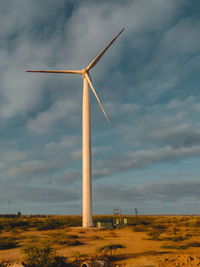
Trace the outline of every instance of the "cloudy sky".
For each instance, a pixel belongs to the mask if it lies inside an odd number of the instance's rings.
[[[10,212],[57,214],[81,214],[81,127],[82,77],[73,75],[40,74],[26,73],[25,69],[80,69],[87,65],[109,42],[125,26],[124,31],[91,72],[94,86],[111,121],[109,126],[95,98],[91,92],[92,154],[93,180],[93,213],[98,214],[110,214],[113,208],[121,208],[123,213],[133,214],[136,207],[140,214],[183,213],[200,213],[200,88],[200,4],[198,0],[111,0],[107,1],[85,0],[2,0],[0,4],[0,152],[0,213],[4,213],[10,200]]]

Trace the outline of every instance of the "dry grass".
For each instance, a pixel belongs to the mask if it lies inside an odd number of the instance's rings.
[[[4,249],[0,249],[0,263],[2,260],[11,261],[20,261],[24,258],[23,248],[31,244],[39,242],[49,242],[56,251],[59,256],[66,257],[68,262],[78,262],[82,260],[94,258],[103,256],[98,252],[98,248],[110,245],[120,244],[125,247],[123,250],[118,250],[113,260],[125,265],[129,263],[136,266],[146,266],[141,263],[150,262],[152,266],[157,266],[167,257],[177,257],[183,254],[191,255],[195,256],[200,254],[200,217],[196,216],[141,216],[136,219],[133,215],[128,217],[129,227],[120,229],[108,230],[94,229],[90,230],[78,228],[69,228],[66,215],[52,218],[23,218],[23,222],[11,220],[4,221],[3,218],[0,218],[0,224],[2,222],[1,234],[0,235],[2,242],[7,238],[7,242],[15,242],[12,248],[7,249],[5,244]],[[74,222],[77,224],[74,217],[70,216],[70,223]],[[47,226],[47,229],[38,229],[38,225]],[[51,228],[47,223],[50,222]],[[77,221],[80,222],[80,217]],[[55,225],[59,226],[56,229]]]

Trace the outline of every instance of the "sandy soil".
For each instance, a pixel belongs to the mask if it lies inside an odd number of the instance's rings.
[[[102,256],[97,251],[98,248],[109,244],[122,244],[127,248],[116,250],[116,261],[114,262],[114,266],[128,266],[146,267],[155,266],[166,266],[170,267],[175,266],[200,266],[200,247],[187,247],[182,249],[170,248],[162,248],[162,244],[172,244],[175,246],[187,244],[193,242],[200,242],[200,236],[197,229],[190,230],[190,234],[193,231],[188,240],[178,242],[151,240],[149,235],[145,232],[134,232],[131,227],[128,228],[109,230],[102,230],[98,229],[88,230],[84,230],[80,228],[71,228],[67,234],[73,235],[77,235],[79,240],[82,244],[77,246],[59,245],[51,244],[56,250],[58,255],[67,257],[67,262],[73,262],[76,258],[79,260],[89,259]],[[25,244],[30,243],[35,239],[39,240],[52,241],[52,235],[57,233],[66,234],[66,230],[63,229],[59,230],[37,231],[34,230],[18,233],[20,240],[20,247],[7,250],[0,250],[0,260],[4,259],[13,262],[22,261],[24,256],[22,248]],[[179,227],[179,231],[178,235],[186,235],[188,231],[187,227]]]

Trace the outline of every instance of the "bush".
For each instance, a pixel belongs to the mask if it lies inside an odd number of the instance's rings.
[[[114,256],[117,249],[127,248],[123,245],[119,244],[109,244],[111,245],[106,245],[98,248],[97,251],[104,254],[105,255],[112,257]]]
[[[80,240],[71,240],[63,238],[60,239],[55,241],[54,243],[57,244],[62,245],[73,246],[77,246],[82,245],[85,243],[78,241]]]
[[[68,234],[67,237],[71,239],[76,239],[80,237],[78,235]]]
[[[194,241],[195,242],[191,242],[187,244],[181,245],[171,245],[165,244],[161,246],[161,248],[170,249],[174,249],[185,250],[191,247],[200,247],[200,242]]]
[[[14,248],[18,246],[18,243],[16,242],[16,238],[8,236],[2,236],[4,237],[0,237],[0,249],[9,249]]]
[[[77,246],[82,245],[85,243],[78,241],[80,240],[69,240],[67,243],[68,246]]]
[[[195,241],[187,244],[189,245],[187,246],[192,247],[200,247],[200,242]]]
[[[8,231],[12,231],[14,229],[20,229],[18,228],[22,227],[27,229],[29,227],[29,223],[27,219],[17,218],[6,218],[1,220],[1,226],[0,228],[3,230]]]
[[[66,257],[60,256],[55,256],[54,261],[54,266],[56,267],[67,266],[66,263]]]
[[[159,241],[160,239],[160,237],[161,233],[159,232],[149,232],[147,233],[151,238],[151,240],[155,240]]]
[[[166,249],[172,249],[183,250],[187,249],[187,246],[186,245],[182,245],[178,246],[165,244],[161,246],[161,248]]]
[[[133,231],[138,232],[145,232],[146,230],[146,226],[144,225],[137,225],[133,227]]]
[[[151,232],[147,233],[147,234],[152,237],[151,240],[163,241],[167,241],[178,242],[184,241],[189,239],[189,236],[170,236],[160,237],[160,234],[162,233],[156,232]]]
[[[5,267],[9,266],[9,262],[4,260],[1,260],[0,263],[0,267]]]
[[[199,227],[200,225],[200,220],[197,220],[195,224],[195,227]]]
[[[63,233],[57,232],[55,233],[51,233],[47,234],[51,237],[52,237],[52,242],[55,244],[71,246],[78,246],[83,244],[85,243],[83,243],[76,239],[77,238],[80,236],[76,235],[71,235]]]
[[[173,230],[173,234],[176,235],[178,231],[178,228],[174,227]]]
[[[63,227],[63,225],[59,220],[52,218],[50,219],[48,219],[43,221],[39,221],[37,224],[36,229],[40,231],[43,230],[49,230],[58,229]]]
[[[57,266],[55,267],[62,266],[65,264],[65,259],[67,258],[62,257],[58,257],[55,252],[52,248],[49,243],[43,243],[38,243],[34,245],[26,247],[24,250],[25,255],[24,262],[28,267],[50,267]]]
[[[72,255],[71,255],[74,259],[75,262],[78,262],[87,260],[89,257],[87,254],[82,254],[78,251],[74,251]]]
[[[187,240],[189,237],[185,236],[173,236],[169,237],[166,237],[162,239],[165,240],[169,240],[175,242],[179,242]]]
[[[155,230],[161,232],[165,232],[167,230],[167,226],[163,224],[153,224],[151,227]]]

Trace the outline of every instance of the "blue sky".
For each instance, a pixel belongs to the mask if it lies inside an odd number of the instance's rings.
[[[80,69],[87,65],[109,42],[125,26],[125,30],[90,73],[96,90],[111,121],[109,126],[95,98],[91,92],[92,152],[93,182],[93,213],[98,214],[110,214],[113,208],[121,208],[123,213],[133,214],[136,207],[139,213],[151,213],[155,214],[168,213],[199,213],[200,199],[199,159],[200,155],[200,95],[199,90],[200,74],[200,1],[148,0],[99,1],[45,0],[11,0],[0,2],[0,149],[1,156],[0,167],[0,213],[5,213],[8,200],[10,201],[10,212],[57,214],[81,214],[81,126],[82,78],[74,75],[36,74],[25,73],[25,69]]]

